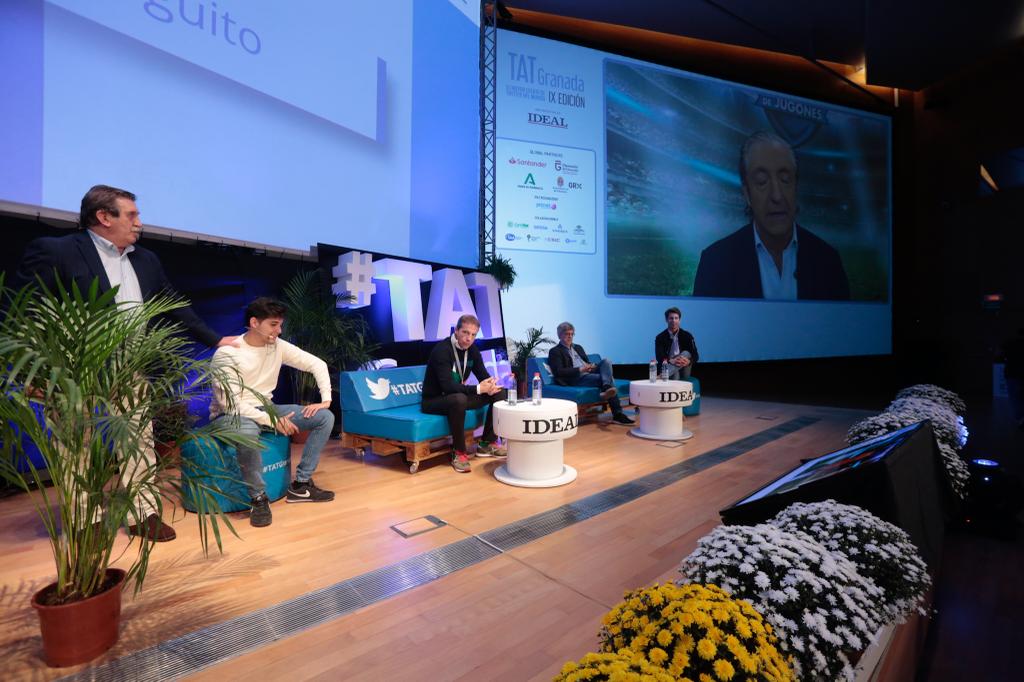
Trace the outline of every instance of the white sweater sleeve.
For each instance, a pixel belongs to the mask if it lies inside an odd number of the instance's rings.
[[[313,374],[320,392],[321,402],[331,402],[331,386],[329,370],[326,362],[288,342],[278,339],[277,343],[281,345],[283,364]]]
[[[234,361],[229,347],[222,347],[215,352],[212,362],[213,366],[220,375],[213,383],[214,398],[221,414],[236,415],[251,419],[260,425],[270,427],[271,423],[270,417],[265,411],[258,409],[253,403],[253,397],[244,387],[244,383]]]

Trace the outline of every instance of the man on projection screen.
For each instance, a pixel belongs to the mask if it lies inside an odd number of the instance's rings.
[[[699,261],[692,294],[697,297],[760,298],[778,300],[850,300],[848,280],[839,253],[832,246],[795,222],[798,170],[794,151],[788,143],[773,133],[759,131],[747,138],[741,149],[739,168],[742,190],[752,222],[704,249]]]
[[[480,324],[476,316],[465,314],[458,319],[454,334],[436,344],[429,355],[422,391],[421,412],[440,415],[447,417],[452,441],[452,466],[457,473],[468,473],[471,471],[465,438],[465,416],[467,410],[491,405],[506,398],[506,393],[486,371],[481,353],[474,343]],[[493,410],[488,408],[481,439],[475,453],[482,457],[504,457],[506,452],[495,444],[497,439],[493,426]],[[469,386],[466,381],[472,372],[479,383]]]

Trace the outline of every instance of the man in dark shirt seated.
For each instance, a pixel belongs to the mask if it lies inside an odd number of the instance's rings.
[[[452,466],[458,473],[470,473],[470,467],[465,438],[465,416],[467,409],[476,409],[505,399],[506,393],[486,371],[481,353],[474,343],[480,324],[475,316],[466,314],[460,317],[452,336],[437,343],[430,353],[423,384],[421,412],[446,416],[452,440]],[[477,446],[476,455],[484,457],[502,457],[506,453],[494,443],[497,439],[493,427],[493,409],[488,409],[482,437]],[[465,383],[471,372],[480,383],[473,386]]]
[[[601,388],[600,398],[607,401],[613,413],[612,419],[615,424],[631,425],[635,422],[623,413],[614,383],[612,363],[606,357],[598,364],[590,363],[582,346],[573,343],[575,329],[571,323],[564,322],[556,327],[560,343],[550,349],[548,359],[550,370],[556,384],[571,386],[592,386]]]
[[[699,356],[693,335],[680,328],[681,312],[677,307],[671,307],[665,311],[665,318],[668,328],[657,335],[655,341],[655,360],[660,363],[666,361],[670,364],[668,379],[688,379],[691,375],[692,369],[698,360]]]

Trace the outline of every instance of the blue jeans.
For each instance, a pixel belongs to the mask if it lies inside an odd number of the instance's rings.
[[[692,370],[692,365],[688,365],[684,367],[677,367],[674,365],[670,365],[670,370],[668,376],[668,380],[686,380],[690,378]]]
[[[598,372],[582,373],[576,380],[571,382],[570,385],[581,386],[593,386],[603,389],[614,386],[613,369],[612,364],[609,360],[605,358],[598,365]],[[607,401],[613,413],[617,413],[621,412],[621,403],[618,397],[614,396]]]
[[[330,435],[334,422],[334,417],[329,409],[320,409],[309,419],[302,415],[303,405],[277,405],[272,406],[276,415],[281,416],[294,412],[290,419],[300,430],[311,432],[305,444],[300,461],[295,471],[294,480],[301,482],[309,481],[317,466],[322,450]],[[237,447],[237,456],[243,479],[247,486],[251,497],[255,498],[265,492],[265,485],[262,475],[262,465],[261,448]],[[261,426],[251,419],[234,415],[221,415],[217,421],[227,420],[237,432],[255,438],[259,437]]]

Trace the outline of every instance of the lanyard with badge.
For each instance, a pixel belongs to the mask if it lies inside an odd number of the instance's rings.
[[[457,383],[463,383],[465,376],[466,367],[471,366],[471,361],[468,360],[468,349],[463,351],[463,362],[460,362],[459,355],[459,349],[454,334],[451,338],[453,348],[454,362],[452,373],[453,380]]]

